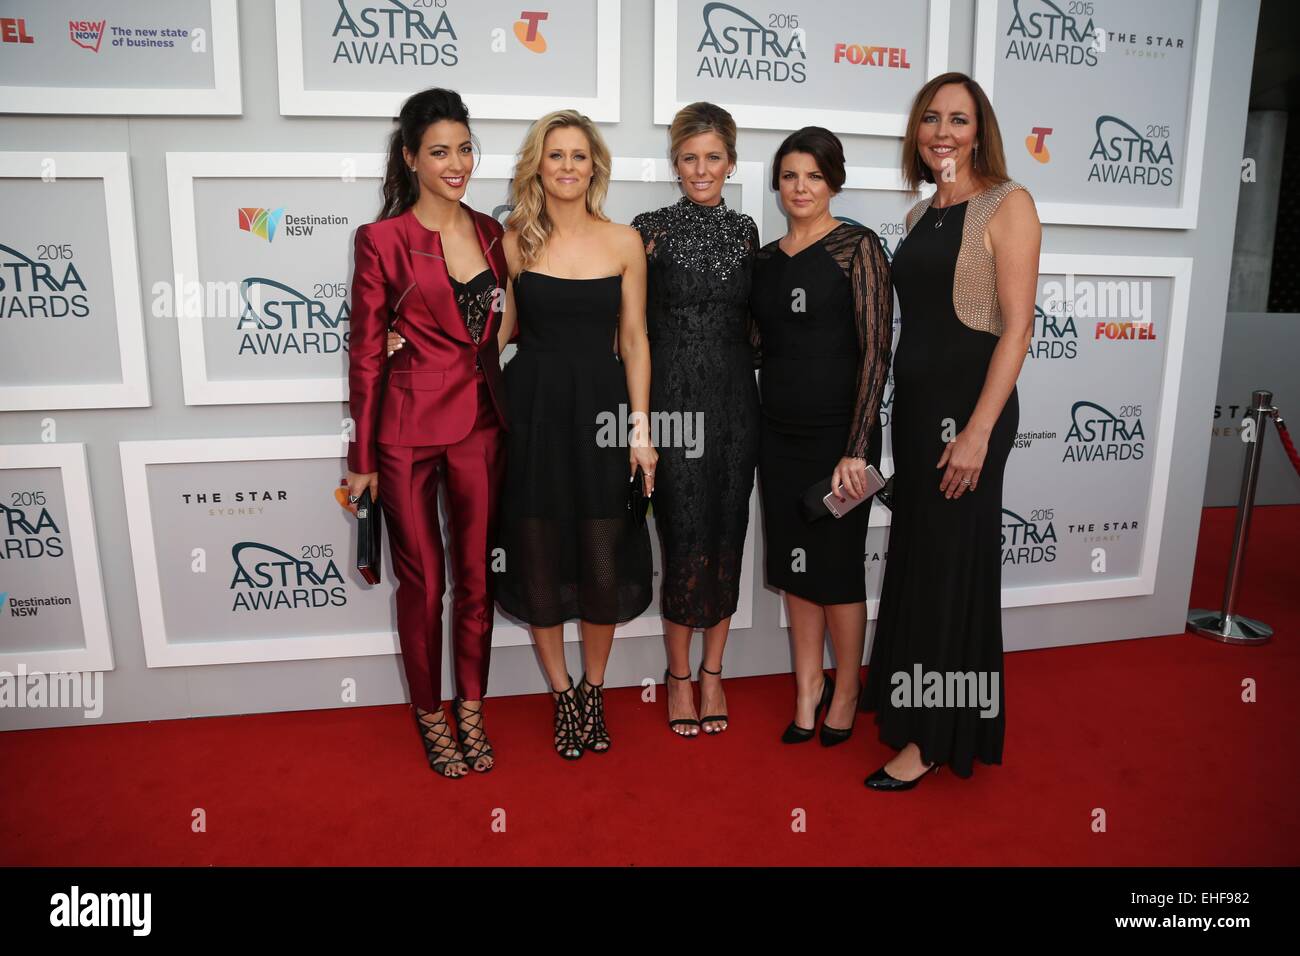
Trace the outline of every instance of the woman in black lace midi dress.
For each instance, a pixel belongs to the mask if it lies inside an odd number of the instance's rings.
[[[694,628],[705,629],[700,681],[703,731],[713,734],[727,728],[727,716],[721,682],[722,657],[731,618],[738,604],[738,589],[758,447],[758,399],[748,335],[750,272],[759,237],[752,218],[727,206],[721,191],[736,161],[734,122],[724,109],[699,102],[680,110],[670,130],[672,158],[685,195],[674,205],[640,215],[631,223],[642,235],[648,260],[647,326],[652,352],[651,411],[659,421],[659,457],[653,511],[662,546],[661,611],[666,623],[670,727],[683,736],[696,736],[701,726],[690,690],[689,644]]]

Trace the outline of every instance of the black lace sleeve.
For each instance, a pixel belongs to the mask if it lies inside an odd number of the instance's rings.
[[[658,242],[667,231],[663,218],[654,212],[644,212],[639,214],[632,220],[631,225],[640,234],[648,260],[653,258]]]
[[[890,366],[893,310],[893,290],[889,266],[877,235],[868,229],[858,242],[851,264],[851,280],[856,326],[862,361],[859,371],[853,423],[845,456],[863,458],[867,456],[872,427],[877,419]]]

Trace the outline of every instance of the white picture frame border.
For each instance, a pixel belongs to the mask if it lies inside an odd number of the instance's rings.
[[[153,518],[148,491],[148,467],[155,464],[323,459],[342,459],[346,454],[346,440],[341,434],[255,437],[121,441],[119,445],[130,544],[147,668],[315,659],[400,654],[395,622],[387,622],[386,630],[321,636],[301,636],[174,643],[168,642],[155,541]]]
[[[0,411],[16,411],[146,407],[151,404],[129,159],[125,152],[0,151],[0,177],[23,179],[42,179],[52,170],[55,184],[59,179],[98,179],[103,181],[107,235],[121,377],[122,382],[0,385]]]
[[[475,120],[533,120],[551,111],[570,108],[575,109],[597,122],[618,122],[620,117],[621,49],[621,0],[597,0],[596,49],[596,96],[574,97],[558,95],[497,94],[477,93],[463,87],[458,89]],[[280,116],[351,116],[392,118],[397,115],[404,100],[411,95],[412,89],[385,91],[309,90],[305,89],[302,44],[301,0],[276,0],[275,13]]]
[[[1045,224],[1065,224],[1170,229],[1194,229],[1197,225],[1209,107],[1219,0],[1199,0],[1195,54],[1187,117],[1187,151],[1179,205],[1175,207],[1036,201],[1040,221]],[[995,107],[997,102],[995,91],[997,52],[997,13],[999,0],[977,0],[974,37],[974,75]]]
[[[903,137],[908,114],[847,110],[765,106],[753,104],[719,102],[720,106],[730,112],[738,128],[747,129],[792,130],[809,125],[820,125],[843,134]],[[689,102],[676,95],[678,0],[655,0],[654,13],[653,120],[656,125],[669,125],[675,113]],[[926,47],[927,51],[925,80],[949,69],[950,0],[929,0]]]
[[[199,179],[274,178],[331,178],[382,179],[385,157],[380,153],[272,152],[167,152],[166,165],[176,311],[185,405],[212,405],[335,402],[347,401],[347,376],[270,379],[209,379],[203,330],[204,317],[189,310],[183,292],[189,282],[202,282],[204,278],[199,261],[194,182]]]
[[[60,471],[72,540],[72,556],[82,623],[84,646],[79,648],[0,652],[0,670],[16,673],[20,665],[29,673],[97,672],[114,670],[111,636],[95,524],[94,507],[89,478],[86,449],[84,443],[58,443],[0,444],[0,469],[56,468]]]
[[[242,115],[238,16],[236,0],[208,0],[212,30],[210,45],[213,52],[214,88],[43,87],[25,86],[0,86],[0,100],[6,113],[89,115]]]

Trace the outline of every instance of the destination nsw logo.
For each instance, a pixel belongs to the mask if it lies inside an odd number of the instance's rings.
[[[1090,401],[1077,401],[1071,407],[1071,424],[1066,436],[1062,461],[1137,461],[1143,458],[1145,437],[1141,419],[1140,406],[1121,406],[1118,416],[1102,406]]]
[[[234,544],[231,552],[235,567],[230,589],[235,592],[232,611],[246,611],[329,607],[341,607],[347,605],[347,593],[344,579],[333,559],[331,545],[301,545],[302,556],[298,557],[268,544],[247,541]]]
[[[776,29],[763,25],[743,10],[725,3],[711,2],[703,8],[704,31],[697,48],[696,53],[710,52],[700,58],[695,75],[726,79],[742,79],[756,81],[804,83],[806,79],[804,33],[792,24],[788,36],[783,39]],[[772,14],[768,17],[774,24],[791,20],[788,15]]]
[[[1111,115],[1100,115],[1095,122],[1096,137],[1089,159],[1092,161],[1087,180],[1105,183],[1123,183],[1167,187],[1172,185],[1174,161],[1169,141],[1169,126],[1148,124],[1145,135],[1121,118]]]
[[[1091,67],[1098,64],[1098,49],[1103,48],[1104,40],[1098,41],[1099,32],[1089,13],[1081,16],[1063,10],[1051,0],[1012,0],[1012,17],[1005,36],[1010,39],[1003,59]],[[1079,8],[1091,11],[1092,3],[1067,3],[1070,12]]]
[[[241,314],[235,331],[241,333],[238,354],[273,355],[296,354],[332,354],[348,350],[350,333],[343,323],[350,323],[350,311],[343,283],[314,283],[313,292],[338,298],[338,305],[333,309],[321,298],[310,296],[284,283],[266,277],[247,277],[240,284]]]
[[[1053,523],[1054,509],[1033,509],[1028,519],[1003,507],[1001,530],[1001,561],[1003,565],[1026,565],[1055,562],[1058,539]]]
[[[71,245],[36,243],[37,258],[32,258],[12,247],[0,243],[0,318],[86,318],[90,311],[87,295],[88,290],[73,261]]]
[[[40,503],[44,496],[44,492],[13,492],[12,506],[0,502],[0,518],[3,522],[4,538],[0,545],[0,560],[15,560],[49,557],[61,557],[64,553],[64,544],[61,537],[61,531],[47,507]]]
[[[458,38],[447,10],[430,11],[427,18],[424,10],[413,8],[395,0],[384,3],[358,3],[351,0],[336,0],[340,11],[330,36],[337,41],[332,61],[362,65],[375,65],[456,66],[459,61]],[[423,5],[417,0],[415,6]]]

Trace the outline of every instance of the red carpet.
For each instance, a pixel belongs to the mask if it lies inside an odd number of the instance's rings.
[[[568,764],[550,751],[551,705],[545,696],[494,699],[489,723],[501,762],[494,772],[457,781],[440,780],[428,770],[406,705],[0,733],[0,764],[6,771],[0,803],[0,863],[28,865],[509,865],[513,864],[966,865],[1294,865],[1300,862],[1300,825],[1293,805],[1300,776],[1295,729],[1300,723],[1296,542],[1300,537],[1300,506],[1257,509],[1240,609],[1276,628],[1274,641],[1262,648],[1231,647],[1184,635],[1010,654],[1005,661],[1009,727],[1003,767],[978,766],[969,781],[941,771],[907,794],[874,794],[861,780],[887,758],[868,715],[860,715],[853,740],[835,749],[781,746],[776,739],[790,716],[793,688],[789,675],[729,681],[732,728],[720,737],[680,741],[666,728],[663,701],[642,703],[635,687],[606,695],[614,750]],[[1218,607],[1234,512],[1211,509],[1204,516],[1191,605]],[[1241,681],[1257,681],[1258,703],[1241,703]],[[207,832],[191,832],[193,809],[206,810]],[[1092,832],[1094,808],[1106,812],[1107,832]],[[794,811],[806,813],[806,833],[790,831]]]

